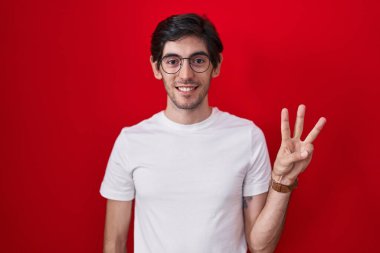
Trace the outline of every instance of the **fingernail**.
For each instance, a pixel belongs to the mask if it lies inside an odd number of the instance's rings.
[[[303,151],[301,154],[301,157],[304,158],[308,156],[308,152],[307,151]]]

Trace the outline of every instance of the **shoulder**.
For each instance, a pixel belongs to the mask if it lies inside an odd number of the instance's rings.
[[[161,119],[162,110],[161,112],[158,112],[150,117],[141,121],[136,124],[130,126],[126,126],[122,128],[121,132],[126,134],[131,133],[145,131],[149,130],[157,125]]]
[[[228,112],[220,111],[219,112],[220,114],[218,122],[221,127],[231,129],[234,133],[239,134],[243,134],[251,143],[258,144],[265,142],[265,137],[263,132],[261,128],[252,120],[235,115]]]
[[[160,113],[160,112],[153,115],[149,118],[145,119],[141,121],[136,124],[130,126],[126,126],[122,128],[117,138],[117,142],[123,143],[127,142],[130,143],[131,141],[141,139],[142,137],[151,135],[157,132],[160,127],[159,121]]]
[[[219,123],[227,127],[236,128],[243,128],[255,134],[259,134],[263,131],[256,125],[254,121],[249,119],[238,116],[228,112],[222,111],[219,110],[220,117],[219,118]]]

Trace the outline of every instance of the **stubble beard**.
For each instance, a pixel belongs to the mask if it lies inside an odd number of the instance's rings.
[[[164,81],[165,88],[168,96],[173,104],[179,109],[186,110],[193,110],[197,108],[201,105],[208,93],[209,85],[209,84],[205,86],[193,81],[181,82],[181,84],[195,84],[198,86],[197,89],[199,93],[196,99],[192,101],[188,102],[182,103],[178,101],[177,100],[175,92],[176,92],[176,88],[175,87],[176,83],[170,84],[168,84]]]

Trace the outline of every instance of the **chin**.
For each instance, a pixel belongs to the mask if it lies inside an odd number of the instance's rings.
[[[179,109],[186,110],[192,110],[196,109],[200,107],[203,101],[204,100],[200,100],[194,101],[190,103],[178,103],[177,101],[173,100],[172,99],[173,104]]]

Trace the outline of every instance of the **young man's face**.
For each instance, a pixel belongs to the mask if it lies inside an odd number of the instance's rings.
[[[168,96],[168,106],[174,106],[178,109],[192,110],[202,106],[208,106],[207,99],[208,90],[209,88],[211,79],[219,75],[220,67],[220,63],[217,68],[213,68],[211,63],[206,71],[201,73],[195,72],[190,66],[190,61],[186,59],[182,60],[182,66],[178,72],[174,74],[169,74],[164,71],[161,63],[159,71],[156,67],[157,61],[155,64],[151,61],[153,70],[156,78],[163,80]],[[185,58],[196,55],[196,53],[208,55],[206,44],[200,39],[194,36],[187,36],[175,41],[170,41],[166,42],[163,52],[163,57],[170,55],[176,55],[182,58]]]

